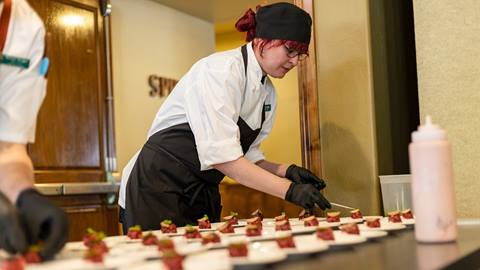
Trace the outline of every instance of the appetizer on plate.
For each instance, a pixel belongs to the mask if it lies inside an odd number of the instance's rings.
[[[219,226],[217,230],[222,233],[227,234],[236,232],[235,231],[233,225],[233,224],[228,221],[225,222]]]
[[[165,237],[158,239],[157,244],[158,250],[164,252],[162,251],[169,250],[175,249],[174,248],[175,246],[173,240],[168,237]]]
[[[282,212],[282,214],[278,216],[277,215],[274,219],[276,222],[285,220],[288,221],[289,219],[285,212]]]
[[[300,220],[304,220],[306,218],[311,216],[312,215],[310,211],[311,210],[305,209],[303,209],[299,214],[298,219]]]
[[[295,244],[292,234],[289,232],[282,232],[276,234],[276,242],[279,247],[283,249],[284,248],[294,248],[296,247]]]
[[[177,233],[177,229],[176,225],[171,221],[173,220],[164,220],[160,223],[161,227],[161,229],[160,227],[162,233]]]
[[[260,217],[257,216],[246,220],[247,225],[257,225],[261,229],[263,226],[262,221]]]
[[[374,228],[379,228],[381,226],[380,219],[381,218],[368,218],[367,220],[366,218],[366,223],[367,227]]]
[[[14,256],[16,257],[11,257],[0,262],[0,269],[5,270],[24,270],[25,266],[25,260],[22,258],[18,256]]]
[[[403,210],[401,214],[403,218],[408,219],[412,219],[414,218],[411,209],[407,209]]]
[[[171,250],[164,250],[162,260],[167,269],[172,270],[179,270],[183,269],[183,265],[182,267],[184,257],[177,253],[174,249],[169,249]]]
[[[231,224],[232,225],[237,225],[238,223],[238,213],[236,212],[231,211],[229,216],[226,216],[222,219],[225,219],[223,220]]]
[[[307,227],[314,226],[318,226],[319,224],[318,220],[317,220],[316,216],[312,215],[310,216],[309,216],[303,219],[304,221],[304,226]]]
[[[202,237],[197,228],[193,227],[193,226],[188,224],[185,228],[185,235],[184,233],[185,238],[190,239],[202,238]]]
[[[105,252],[98,246],[94,246],[86,250],[84,257],[85,260],[96,263],[102,263],[103,261]]]
[[[211,229],[211,226],[208,215],[205,214],[202,218],[197,220],[198,221],[198,225],[199,229]]]
[[[275,222],[275,231],[282,231],[291,230],[291,228],[290,224],[288,220],[280,220]]]
[[[336,222],[340,222],[340,212],[327,212],[327,214],[326,221],[332,223]]]
[[[39,253],[41,248],[40,245],[31,245],[28,249],[26,253],[24,254],[23,255],[24,260],[29,264],[34,263],[38,263],[42,262],[42,258],[41,258]]]
[[[103,240],[106,236],[104,233],[105,232],[98,232],[92,229],[93,228],[88,228],[86,233],[83,238],[83,244],[87,247],[89,247]]]
[[[328,241],[331,240],[335,240],[334,234],[332,228],[330,227],[321,227],[316,230],[316,237],[320,239]]]
[[[262,211],[259,209],[255,210],[255,211],[251,213],[251,216],[260,218],[260,222],[261,220],[262,222],[264,217]]]
[[[393,211],[388,213],[388,221],[394,223],[401,223],[402,221],[401,222],[400,212],[398,211]]]
[[[233,242],[228,245],[228,250],[230,258],[231,257],[247,257],[248,255],[248,250],[247,243],[243,241],[236,241],[238,242]]]
[[[136,225],[129,228],[128,231],[127,236],[131,239],[141,239],[142,237],[142,230],[140,225]]]
[[[352,234],[359,235],[360,233],[358,226],[356,223],[348,223],[350,224],[346,224],[339,226],[339,229],[343,232],[344,232],[348,234]]]
[[[209,243],[219,243],[222,241],[217,233],[212,232],[210,233],[204,234],[202,237],[202,245],[205,245]]]
[[[359,209],[355,209],[351,211],[350,212],[350,217],[353,219],[362,219],[363,217],[363,216]]]
[[[250,224],[246,226],[246,235],[251,237],[254,236],[260,236],[262,233],[262,228],[259,226],[254,224]]]
[[[150,232],[143,236],[142,240],[142,244],[148,246],[152,245],[156,245],[158,241],[158,240],[157,236]]]

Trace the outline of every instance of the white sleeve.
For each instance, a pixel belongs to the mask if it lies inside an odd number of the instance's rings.
[[[44,38],[45,32],[43,26],[38,28],[31,40],[31,48],[29,52],[24,55],[18,55],[18,57],[25,57],[30,59],[30,66],[26,69],[22,69],[18,67],[11,67],[9,66],[1,67],[9,73],[5,79],[0,82],[0,140],[9,142],[20,143],[34,142],[37,115],[46,93],[46,81],[44,77],[39,75],[39,66],[44,54]],[[26,42],[20,37],[12,36],[14,42]]]
[[[274,90],[269,98],[268,96],[265,105],[271,104],[271,110],[265,112],[265,120],[262,126],[260,133],[252,144],[249,149],[244,157],[253,163],[259,162],[257,161],[265,160],[265,156],[263,152],[260,148],[261,143],[265,140],[270,133],[272,129],[275,118],[277,105],[276,102],[276,95]]]
[[[241,106],[244,81],[244,77],[240,76],[244,70],[234,65],[226,65],[230,67],[223,70],[218,70],[208,67],[205,64],[198,68],[201,69],[196,80],[193,84],[185,93],[185,109],[189,125],[194,135],[201,167],[201,170],[211,169],[212,165],[231,161],[243,156],[243,152],[240,142],[240,135],[237,123]]]
[[[121,207],[125,209],[126,197],[126,187],[128,183],[128,180],[138,157],[141,150],[138,150],[126,165],[122,171],[121,180],[118,203]]]

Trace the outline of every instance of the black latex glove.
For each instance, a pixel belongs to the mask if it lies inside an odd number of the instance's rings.
[[[51,259],[58,252],[62,249],[68,238],[68,220],[64,211],[51,203],[48,199],[39,194],[35,189],[28,189],[21,192],[17,200],[17,207],[25,228],[27,236],[27,242],[32,245],[42,242],[42,246],[40,252],[40,256],[45,260]]]
[[[285,199],[288,201],[298,205],[306,209],[311,209],[316,205],[323,210],[327,208],[331,208],[331,204],[329,202],[320,192],[320,191],[310,184],[301,184],[292,182],[289,188],[286,193]]]
[[[307,183],[312,185],[318,190],[320,190],[326,187],[325,181],[319,178],[309,170],[302,167],[296,166],[294,163],[287,168],[285,175],[286,178],[296,183],[300,183],[305,184]]]
[[[27,243],[25,238],[25,234],[19,218],[18,214],[16,210],[7,197],[5,197],[0,191],[0,249],[3,249],[13,254],[18,253],[22,253],[26,252],[27,248]]]

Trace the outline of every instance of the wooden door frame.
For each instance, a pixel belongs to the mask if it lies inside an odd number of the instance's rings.
[[[309,46],[309,56],[303,61],[299,62],[298,67],[299,108],[300,112],[300,122],[302,161],[303,166],[307,168],[319,176],[322,176],[321,152],[320,137],[320,129],[317,82],[317,75],[315,37],[314,8],[314,0],[294,0],[294,4],[302,8],[309,13],[313,20],[311,40]]]

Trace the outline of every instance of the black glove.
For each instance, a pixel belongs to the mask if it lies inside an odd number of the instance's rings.
[[[27,240],[30,245],[38,244],[40,240],[42,244],[40,252],[40,256],[45,260],[51,259],[58,252],[62,249],[68,238],[68,220],[65,212],[53,204],[46,198],[41,195],[34,189],[28,189],[21,192],[16,203],[27,234]]]
[[[286,193],[285,199],[288,201],[298,205],[306,209],[310,209],[316,206],[315,204],[323,210],[327,208],[331,208],[331,204],[329,202],[320,192],[320,191],[310,184],[301,184],[292,182],[289,188]]]
[[[18,252],[19,253],[25,253],[27,249],[27,243],[25,238],[25,234],[19,218],[18,214],[16,210],[7,197],[6,197],[0,191],[0,249],[4,249],[10,253],[14,254]]]
[[[326,187],[325,181],[319,178],[309,170],[302,167],[296,166],[294,163],[287,168],[285,175],[286,178],[296,183],[300,183],[305,184],[307,183],[312,185],[318,190],[320,190]]]

